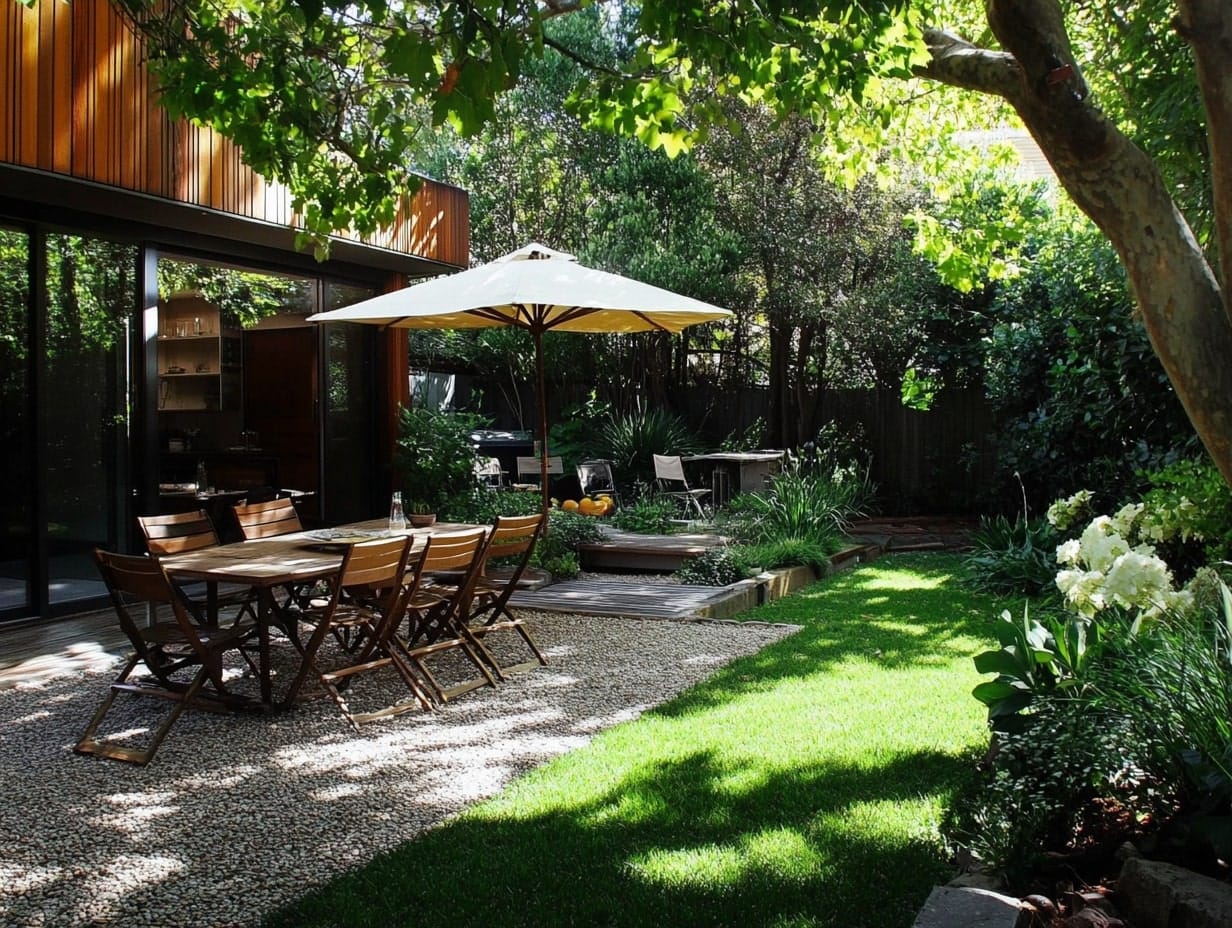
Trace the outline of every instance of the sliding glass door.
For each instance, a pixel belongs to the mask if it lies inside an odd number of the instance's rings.
[[[9,489],[0,495],[0,615],[27,611],[31,606],[34,569],[33,520],[33,420],[29,270],[30,266],[30,237],[23,231],[0,227],[0,440],[4,448],[0,456],[0,485]]]
[[[106,593],[91,556],[95,546],[118,549],[129,508],[128,425],[130,420],[129,383],[131,331],[137,308],[137,246],[72,235],[48,234],[44,240],[46,255],[42,395],[42,450],[46,521],[48,599],[52,607]]]
[[[94,547],[124,548],[131,507],[129,435],[133,373],[134,322],[137,318],[137,246],[78,235],[36,229],[0,228],[0,442],[0,476],[7,491],[0,497],[0,619],[46,616],[67,612],[106,595],[91,555]]]

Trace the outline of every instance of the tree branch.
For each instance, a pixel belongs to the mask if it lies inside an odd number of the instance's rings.
[[[916,71],[920,75],[954,87],[1003,97],[1011,102],[1021,93],[1022,79],[1020,67],[1011,54],[980,48],[950,33],[935,29],[925,31],[925,41],[931,56],[929,63]]]
[[[601,64],[562,44],[544,33],[543,38],[543,44],[555,50],[562,55],[589,70],[617,77],[626,77],[627,75],[617,69]]]
[[[1225,289],[1232,283],[1232,14],[1224,0],[1180,0],[1180,13],[1175,24],[1183,38],[1189,43],[1193,51],[1206,114],[1210,152],[1215,228],[1219,246],[1220,276]],[[1232,321],[1232,306],[1225,300],[1225,310]]]

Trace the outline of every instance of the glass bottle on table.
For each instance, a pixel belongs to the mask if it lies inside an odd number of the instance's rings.
[[[390,509],[388,528],[390,532],[404,532],[407,526],[402,500],[402,495],[400,491],[393,491]]]

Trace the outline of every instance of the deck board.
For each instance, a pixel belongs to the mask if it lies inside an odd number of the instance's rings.
[[[660,618],[684,618],[701,612],[723,594],[719,587],[598,580],[589,579],[558,582],[539,591],[520,591],[511,597],[511,606],[538,611],[565,612],[592,615]]]

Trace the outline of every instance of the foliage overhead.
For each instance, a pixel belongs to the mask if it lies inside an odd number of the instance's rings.
[[[1213,247],[1232,238],[1232,101],[1227,96],[1229,10],[1213,0],[1177,0],[1138,0],[1110,11],[1101,5],[1062,6],[1057,0],[988,0],[978,21],[969,9],[893,0],[852,5],[813,0],[767,5],[744,0],[687,4],[650,0],[636,8],[636,28],[627,32],[628,59],[594,61],[544,28],[549,20],[598,5],[605,25],[624,27],[622,4],[485,0],[390,5],[384,0],[332,5],[321,0],[192,2],[166,7],[151,0],[117,0],[151,42],[151,57],[171,112],[206,121],[237,142],[258,172],[288,183],[308,233],[321,241],[335,227],[370,231],[393,218],[395,196],[414,186],[408,157],[434,127],[449,122],[469,136],[493,117],[497,98],[517,85],[527,62],[552,47],[586,64],[591,83],[572,98],[575,115],[674,155],[729,121],[726,101],[738,99],[839,129],[825,135],[827,170],[851,181],[868,169],[887,175],[883,154],[892,133],[900,150],[933,151],[936,164],[947,164],[939,137],[986,100],[985,119],[1013,109],[1045,151],[1064,189],[1111,240],[1126,268],[1145,329],[1196,430],[1226,479],[1232,480],[1232,372],[1222,360],[1232,353],[1232,315],[1217,281],[1232,276],[1232,247]],[[990,261],[1002,247],[999,224],[989,221],[962,246]],[[975,92],[960,106],[937,86]],[[956,12],[954,32],[934,26]],[[912,85],[917,75],[936,83]]]

